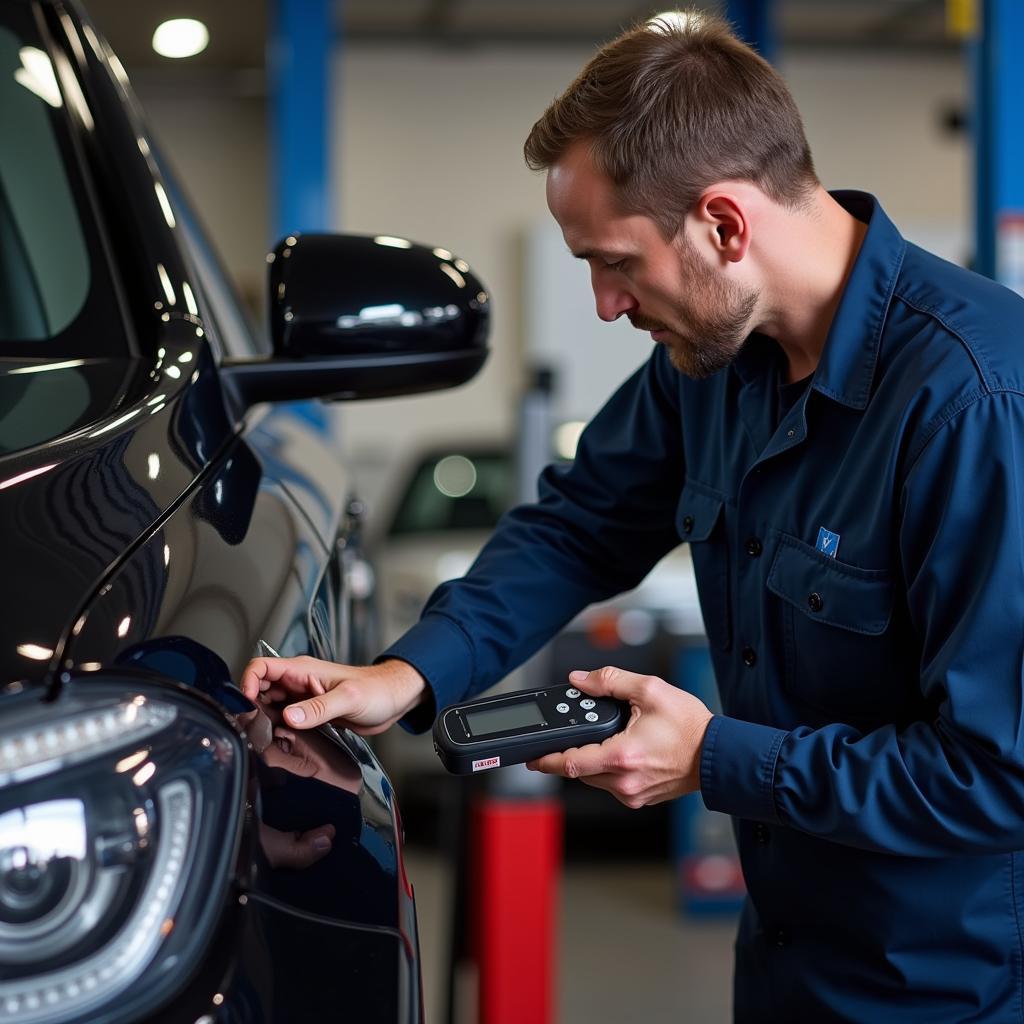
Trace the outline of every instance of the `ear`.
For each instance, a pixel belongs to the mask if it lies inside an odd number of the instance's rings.
[[[708,189],[699,199],[694,210],[699,225],[706,233],[706,238],[719,257],[729,262],[739,263],[746,255],[751,243],[751,226],[748,212],[743,202],[735,193],[720,189]]]

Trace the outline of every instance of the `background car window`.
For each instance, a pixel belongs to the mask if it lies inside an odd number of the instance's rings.
[[[0,354],[42,356],[67,355],[120,355],[129,351],[127,334],[71,145],[63,99],[50,59],[25,6],[5,5],[0,12]]]
[[[513,459],[505,453],[473,454],[450,453],[428,457],[418,465],[399,504],[389,532],[393,535],[471,529],[490,529],[495,525],[503,512],[512,504],[515,484]]]

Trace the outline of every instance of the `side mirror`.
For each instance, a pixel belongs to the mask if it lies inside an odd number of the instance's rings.
[[[260,359],[225,359],[221,368],[228,388],[243,407],[265,401],[286,401],[312,398],[349,399],[391,396],[453,387],[472,378],[488,355],[489,295],[466,263],[445,250],[425,247],[397,237],[313,234],[286,237],[268,257],[272,357]]]

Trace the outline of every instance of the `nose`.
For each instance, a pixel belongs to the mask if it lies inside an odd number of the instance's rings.
[[[637,308],[637,302],[633,296],[615,282],[601,280],[598,273],[593,273],[592,278],[592,286],[595,298],[596,310],[598,317],[606,322],[612,322],[624,314]]]

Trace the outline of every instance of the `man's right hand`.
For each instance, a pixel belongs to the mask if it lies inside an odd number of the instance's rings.
[[[291,658],[255,658],[247,665],[242,675],[241,688],[249,699],[278,702],[301,698],[284,709],[285,722],[294,729],[309,729],[331,721],[362,735],[372,735],[383,732],[421,702],[429,689],[423,676],[408,663],[393,658],[373,666],[361,667],[343,665],[306,656]]]

